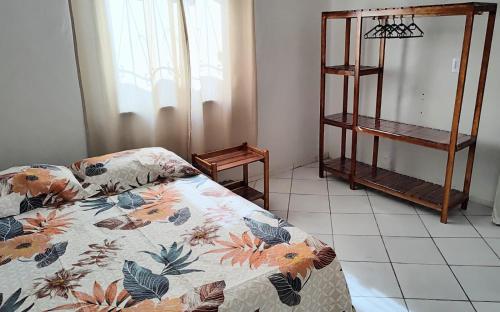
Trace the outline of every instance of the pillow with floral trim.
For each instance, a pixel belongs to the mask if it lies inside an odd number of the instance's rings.
[[[201,173],[187,162],[174,153],[163,148],[157,147],[151,147],[124,151],[86,159],[74,163],[70,166],[73,172],[80,180],[83,186],[91,196],[104,195],[110,196],[121,193],[131,189],[155,182],[166,182],[181,178],[191,177]]]
[[[57,207],[63,204],[88,197],[88,194],[77,180],[69,169],[65,167],[41,164],[36,164],[38,165],[14,167],[0,172],[0,218],[10,216],[17,215],[41,207]]]

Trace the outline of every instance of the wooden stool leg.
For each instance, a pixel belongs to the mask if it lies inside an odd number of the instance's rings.
[[[211,169],[212,180],[216,182],[218,181],[218,175],[217,168],[217,164],[212,164]]]
[[[243,166],[243,181],[245,186],[248,186],[248,165],[246,164],[244,165]]]
[[[269,211],[269,151],[265,150],[264,169],[264,208]]]

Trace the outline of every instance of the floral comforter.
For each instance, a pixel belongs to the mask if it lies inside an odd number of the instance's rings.
[[[343,273],[332,248],[283,220],[234,194],[203,176],[198,176],[163,184],[152,184],[117,195],[91,199],[56,208],[41,208],[17,216],[0,219],[0,311],[253,311],[351,311],[351,301]]]

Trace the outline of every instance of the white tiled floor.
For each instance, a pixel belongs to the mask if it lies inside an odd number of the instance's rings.
[[[317,163],[271,175],[270,210],[329,244],[333,244],[346,276],[353,299],[353,303],[358,312],[399,312],[468,311],[485,312],[500,311],[500,227],[491,224],[491,208],[471,203],[467,211],[454,210],[450,212],[449,224],[441,224],[437,213],[379,193],[363,189],[352,191],[346,182],[332,178],[319,179]],[[262,190],[262,181],[256,181],[255,187]]]

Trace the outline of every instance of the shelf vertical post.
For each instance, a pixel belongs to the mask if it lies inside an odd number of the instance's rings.
[[[362,27],[363,19],[360,11],[359,13],[358,11],[356,19],[357,20],[356,39],[355,62],[354,79],[354,85],[353,108],[352,133],[351,160],[351,165],[350,188],[355,189],[356,166],[357,148],[357,129],[359,108],[360,90],[360,72],[361,56],[362,34]]]
[[[349,66],[350,54],[350,47],[351,25],[351,19],[346,17],[345,34],[345,38],[344,61],[344,65]],[[343,122],[347,122],[346,117],[347,112],[348,108],[349,76],[345,75],[343,79]],[[346,140],[347,130],[344,128],[342,128],[341,149],[341,159],[345,161],[346,147]]]
[[[385,51],[386,39],[381,37],[379,47],[379,61],[378,65],[379,69],[377,81],[376,109],[375,114],[375,123],[376,127],[380,126],[381,109],[382,101],[383,77],[384,72],[385,56]],[[372,171],[376,170],[378,163],[379,141],[379,136],[375,136],[373,144],[372,167]],[[385,17],[382,23],[385,25],[387,21]]]
[[[454,165],[456,153],[458,133],[463,99],[468,63],[471,41],[474,19],[474,13],[471,9],[471,12],[467,14],[466,19],[464,36],[461,56],[461,60],[457,86],[453,117],[448,154],[447,164],[445,178],[444,190],[441,214],[441,223],[447,223],[449,204],[451,189],[452,185]]]
[[[269,211],[269,174],[270,176],[269,169],[269,151],[266,149],[264,152],[264,209]]]
[[[476,141],[473,145],[469,147],[468,158],[463,189],[463,193],[467,196],[467,200],[462,203],[462,209],[466,209],[468,204],[468,198],[470,190],[473,166],[474,162],[477,140],[479,124],[484,96],[484,92],[486,81],[491,49],[494,27],[495,23],[496,11],[489,12],[482,59],[475,106],[473,121],[471,132],[471,137]]]
[[[322,14],[321,39],[321,69],[320,92],[320,113],[319,146],[319,177],[322,178],[324,177],[324,128],[325,106],[325,82],[326,50],[326,40],[327,24],[327,20],[326,15]]]

